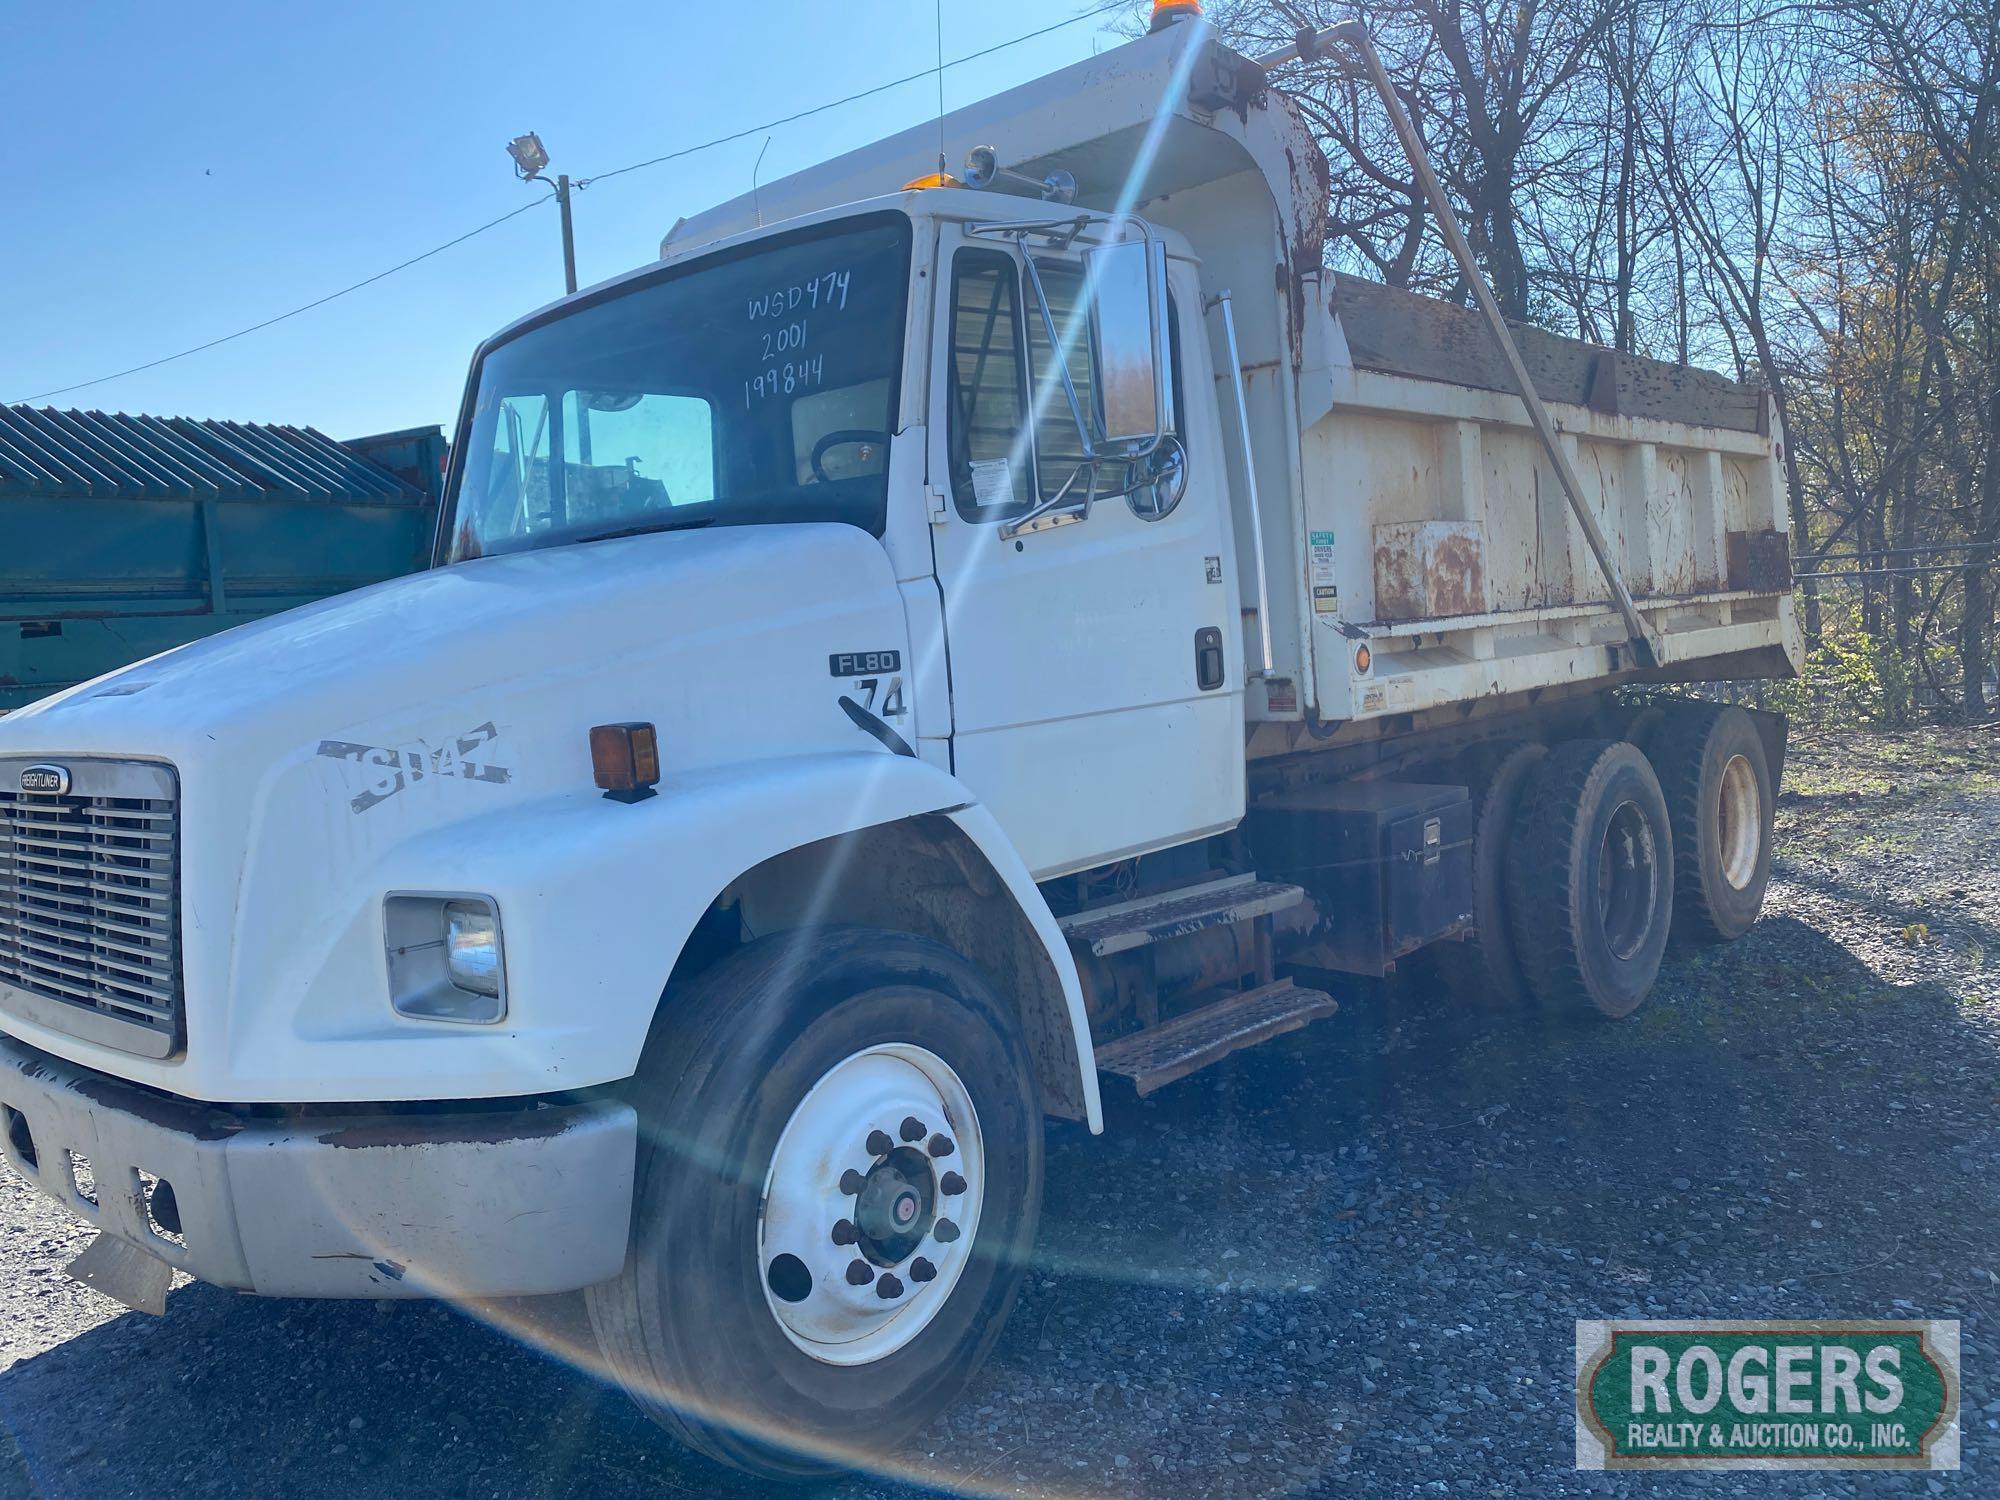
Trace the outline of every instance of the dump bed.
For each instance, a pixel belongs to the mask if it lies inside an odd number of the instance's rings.
[[[1482,713],[1627,680],[1681,680],[1789,674],[1801,651],[1790,595],[1781,440],[1766,393],[1711,373],[1635,358],[1528,328],[1515,333],[1658,660],[1637,651],[1489,330],[1471,311],[1328,270],[1326,160],[1296,107],[1260,66],[1219,45],[1207,24],[1187,21],[762,188],[674,227],[662,254],[689,255],[727,235],[880,193],[984,145],[1016,173],[1001,186],[1069,173],[1079,208],[1135,212],[1182,235],[1198,259],[1218,402],[1228,434],[1232,511],[1251,685],[1252,754],[1273,753],[1403,716]],[[1240,423],[1219,296],[1228,292],[1248,423]]]
[[[1556,422],[1614,567],[1633,596],[1660,665],[1649,669],[1635,650],[1586,536],[1532,427],[1490,331],[1472,311],[1339,275],[1325,300],[1327,363],[1303,372],[1296,511],[1264,521],[1297,556],[1290,612],[1303,623],[1304,667],[1320,719],[1357,720],[1580,684],[1629,679],[1787,675],[1795,664],[1784,482],[1769,394],[1710,373],[1627,356],[1532,329],[1514,329],[1524,362]],[[1283,679],[1266,684],[1267,713],[1291,712]]]

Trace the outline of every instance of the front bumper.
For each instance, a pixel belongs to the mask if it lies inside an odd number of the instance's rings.
[[[324,1297],[466,1297],[531,1295],[575,1290],[617,1274],[627,1247],[637,1133],[633,1108],[611,1100],[448,1112],[316,1114],[304,1119],[255,1118],[163,1095],[70,1065],[0,1035],[0,1157],[46,1194],[100,1229],[205,1282],[264,1295]],[[149,1207],[143,1175],[171,1185],[181,1233],[163,1233]],[[95,1202],[81,1192],[72,1158],[88,1161]]]

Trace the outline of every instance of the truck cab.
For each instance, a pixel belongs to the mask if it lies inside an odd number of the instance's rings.
[[[1233,827],[1242,815],[1243,655],[1224,460],[1196,265],[1180,236],[1080,210],[1054,218],[1038,201],[944,188],[910,192],[731,238],[691,259],[642,272],[515,325],[482,350],[467,408],[463,465],[440,541],[442,565],[641,533],[716,534],[736,525],[819,528],[785,536],[801,553],[863,544],[825,537],[831,525],[865,534],[879,558],[864,571],[829,549],[815,589],[771,591],[749,576],[737,581],[771,647],[826,669],[799,709],[851,740],[843,697],[929,764],[960,777],[995,814],[1037,880]],[[696,761],[780,753],[767,727],[719,722],[704,702],[701,727],[667,725],[668,738],[715,737]],[[878,622],[805,625],[845,590],[890,613]],[[771,706],[752,675],[741,712],[760,721]]]

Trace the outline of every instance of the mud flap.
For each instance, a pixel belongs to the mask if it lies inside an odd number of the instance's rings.
[[[166,1294],[172,1281],[173,1269],[165,1262],[129,1242],[100,1232],[86,1249],[66,1267],[66,1273],[75,1280],[135,1310],[158,1316],[164,1315]]]

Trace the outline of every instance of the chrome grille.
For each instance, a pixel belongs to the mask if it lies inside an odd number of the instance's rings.
[[[0,1009],[17,1009],[43,1024],[159,1057],[177,1046],[182,1024],[178,910],[178,794],[172,770],[152,763],[71,759],[61,766],[70,785],[64,794],[22,790],[23,771],[49,762],[0,763]]]

